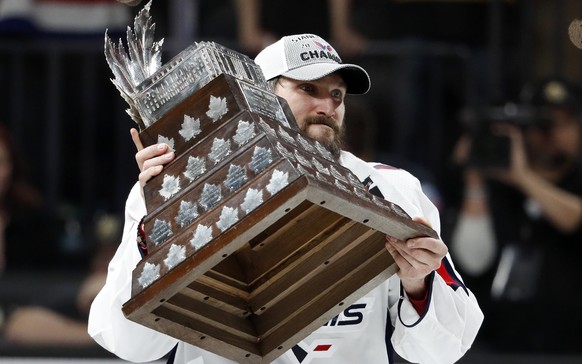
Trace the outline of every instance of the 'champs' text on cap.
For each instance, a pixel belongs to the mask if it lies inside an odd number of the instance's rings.
[[[341,75],[347,87],[347,94],[365,94],[370,88],[370,79],[368,74],[362,67],[352,64],[344,64],[336,51],[329,43],[319,36],[311,34],[298,34],[284,37],[267,47],[256,56],[255,61],[261,68],[267,80],[280,76],[284,76],[294,80],[307,81],[317,80],[335,72]]]

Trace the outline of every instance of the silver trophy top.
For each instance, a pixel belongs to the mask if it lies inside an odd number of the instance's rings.
[[[155,26],[150,15],[151,0],[135,16],[133,31],[128,25],[127,34],[127,52],[120,39],[118,44],[114,44],[105,32],[105,55],[107,62],[115,77],[111,80],[129,106],[128,113],[142,130],[161,118],[164,114],[199,89],[221,74],[227,74],[251,83],[258,87],[268,91],[269,89],[260,68],[247,56],[212,42],[197,42],[186,48],[165,65],[161,64],[161,50],[164,40],[154,41]]]

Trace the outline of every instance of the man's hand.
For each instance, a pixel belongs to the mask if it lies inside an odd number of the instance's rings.
[[[132,128],[130,131],[132,139],[136,147],[137,151],[135,158],[140,170],[139,181],[142,188],[151,178],[161,173],[163,166],[172,161],[175,157],[174,153],[167,144],[161,143],[152,145],[148,147],[144,148],[139,136],[137,129]]]
[[[390,236],[386,236],[386,248],[390,253],[394,259],[399,269],[398,275],[408,296],[414,299],[420,299],[424,297],[427,289],[427,283],[426,278],[432,272],[440,267],[442,259],[447,255],[448,249],[442,240],[433,238],[425,237],[413,238],[406,241],[402,241]],[[430,226],[428,222],[422,218],[414,218],[413,220],[424,224]]]

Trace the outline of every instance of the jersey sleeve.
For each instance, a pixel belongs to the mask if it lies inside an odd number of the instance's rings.
[[[395,351],[404,358],[412,362],[423,363],[453,363],[463,356],[471,346],[477,334],[483,320],[483,315],[474,296],[467,288],[459,286],[455,289],[439,272],[433,272],[429,294],[428,305],[420,316],[404,294],[398,299],[398,303],[393,305],[391,309],[391,316],[395,317],[393,336],[391,340]]]
[[[122,241],[109,264],[106,282],[104,286],[93,301],[90,311],[88,325],[88,332],[97,343],[112,353],[125,360],[136,362],[152,361],[160,358],[168,353],[178,341],[175,339],[127,319],[121,309],[123,304],[131,298],[132,272],[141,259],[136,240],[138,223],[146,213],[145,204],[140,192],[140,187],[137,183],[130,193],[126,204],[125,219]]]
[[[394,296],[389,298],[390,315],[394,328],[391,340],[394,350],[402,357],[411,362],[422,363],[453,363],[463,356],[473,343],[484,318],[483,314],[474,295],[464,284],[453,264],[449,254],[443,260],[440,268],[431,274],[427,302],[424,312],[419,314],[407,297],[401,286],[400,280],[396,277],[390,280],[390,285],[396,285],[389,291],[394,292]],[[440,235],[440,222],[438,210],[423,192],[419,180],[405,171],[376,168],[379,175],[375,177],[385,198],[401,206],[412,217],[425,217],[431,224],[433,229]]]

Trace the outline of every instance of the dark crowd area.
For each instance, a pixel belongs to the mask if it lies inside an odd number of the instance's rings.
[[[582,363],[582,315],[579,311],[582,245],[582,51],[582,32],[570,34],[571,23],[582,17],[581,0],[497,0],[449,1],[365,0],[351,1],[347,19],[337,17],[334,0],[153,0],[151,10],[158,38],[164,38],[163,63],[195,41],[214,41],[253,57],[266,45],[287,34],[315,33],[329,40],[346,62],[359,64],[369,72],[373,84],[369,93],[347,98],[346,149],[363,159],[405,169],[418,177],[426,194],[439,209],[442,226],[441,235],[467,286],[474,292],[486,317],[474,347],[460,363]],[[110,80],[114,78],[103,54],[105,30],[112,39],[125,39],[125,31],[146,1],[134,7],[116,1],[0,0],[0,357],[112,358],[86,334],[89,304],[104,282],[108,264],[121,238],[125,200],[139,173],[129,129],[136,126],[126,112],[127,106]]]

